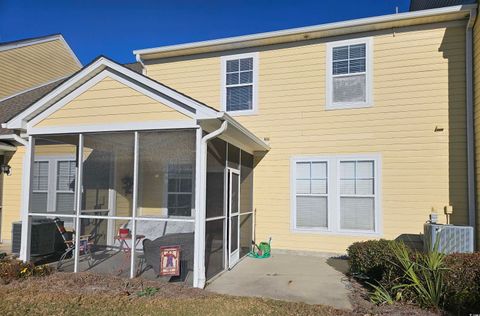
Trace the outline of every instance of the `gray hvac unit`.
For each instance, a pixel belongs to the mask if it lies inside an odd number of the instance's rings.
[[[438,251],[445,254],[456,253],[473,253],[474,245],[473,227],[466,226],[444,225],[439,224],[425,223],[424,226],[424,248],[427,252],[433,250],[436,242],[438,242]]]

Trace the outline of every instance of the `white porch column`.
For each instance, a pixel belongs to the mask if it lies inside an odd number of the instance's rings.
[[[130,278],[136,277],[136,234],[137,236],[136,229],[136,219],[138,200],[138,183],[139,145],[139,135],[137,130],[134,137],[134,164],[133,181],[132,204],[132,238],[130,263],[131,267],[130,272]]]
[[[22,189],[21,212],[22,229],[21,232],[21,240],[20,259],[25,262],[30,261],[30,255],[31,219],[29,215],[30,203],[30,187],[32,174],[33,170],[32,166],[34,153],[34,139],[30,135],[26,147],[26,152],[24,157],[22,181]]]
[[[77,185],[75,193],[75,208],[76,212],[75,227],[75,244],[76,246],[74,252],[74,273],[78,272],[79,260],[80,247],[81,223],[81,219],[79,218],[81,211],[82,192],[83,190],[83,162],[84,140],[84,134],[79,134],[78,144],[77,163],[77,179],[76,183]]]
[[[204,189],[202,185],[202,177],[206,176],[206,166],[204,171],[202,170],[203,166],[202,159],[203,156],[202,151],[202,129],[198,128],[196,131],[196,151],[195,186],[195,221],[194,244],[194,262],[193,285],[194,287],[203,288],[205,283],[205,258],[205,225],[202,225],[202,220],[205,221],[205,214],[201,215],[201,204],[202,196],[201,191]]]

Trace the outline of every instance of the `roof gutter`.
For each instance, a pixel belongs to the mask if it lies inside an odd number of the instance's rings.
[[[302,36],[302,38],[310,33],[318,32],[331,31],[339,29],[347,29],[349,33],[355,33],[357,28],[380,23],[397,22],[410,19],[420,18],[424,18],[465,12],[466,14],[476,8],[476,4],[471,5],[461,5],[409,12],[401,13],[337,22],[277,31],[260,33],[219,39],[175,45],[135,50],[132,53],[137,56],[145,55],[160,53],[172,53],[172,55],[187,55],[189,50],[202,48],[206,51],[214,51],[226,49],[225,46],[236,49],[260,45],[255,41],[298,35]],[[144,61],[147,57],[143,56]],[[277,42],[281,43],[282,39]]]
[[[474,227],[474,232],[477,233],[476,228],[476,209],[475,158],[475,141],[474,120],[474,116],[473,73],[473,28],[476,18],[477,10],[476,6],[470,9],[470,14],[466,29],[466,113],[467,145],[467,179],[468,201],[468,222],[470,226]]]

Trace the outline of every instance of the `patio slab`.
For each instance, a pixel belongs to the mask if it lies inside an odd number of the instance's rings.
[[[330,259],[326,257],[307,255],[285,254],[273,254],[270,259],[255,259],[247,257],[240,262],[231,270],[224,273],[207,285],[206,290],[218,293],[241,296],[251,296],[298,302],[304,302],[310,304],[322,304],[344,309],[353,309],[349,299],[348,281],[340,270],[345,269],[345,263],[340,260],[332,264],[336,259]]]

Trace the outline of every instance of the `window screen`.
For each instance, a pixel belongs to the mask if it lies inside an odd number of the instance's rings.
[[[226,110],[230,112],[233,111],[238,111],[253,110],[253,76],[254,66],[253,57],[248,58],[236,59],[226,61],[226,71],[225,75],[226,89]]]
[[[375,228],[375,196],[374,183],[375,179],[374,168],[374,161],[340,161],[340,225],[341,229],[364,230],[373,231]]]
[[[366,43],[349,45],[333,47],[332,52],[332,102],[335,103],[365,102],[367,101],[366,54]]]
[[[327,169],[327,162],[296,162],[296,226],[306,228],[327,228],[328,208],[328,189],[327,184],[328,180]]]
[[[193,168],[191,164],[168,164],[168,216],[191,216],[193,193],[192,194],[193,186]]]
[[[56,197],[56,206],[55,208],[57,212],[62,212],[74,211],[74,197],[75,181],[76,161],[57,161],[57,174]]]
[[[48,194],[49,172],[49,161],[35,161],[33,167],[32,190],[32,194],[30,202],[30,212],[47,212],[48,205]]]

